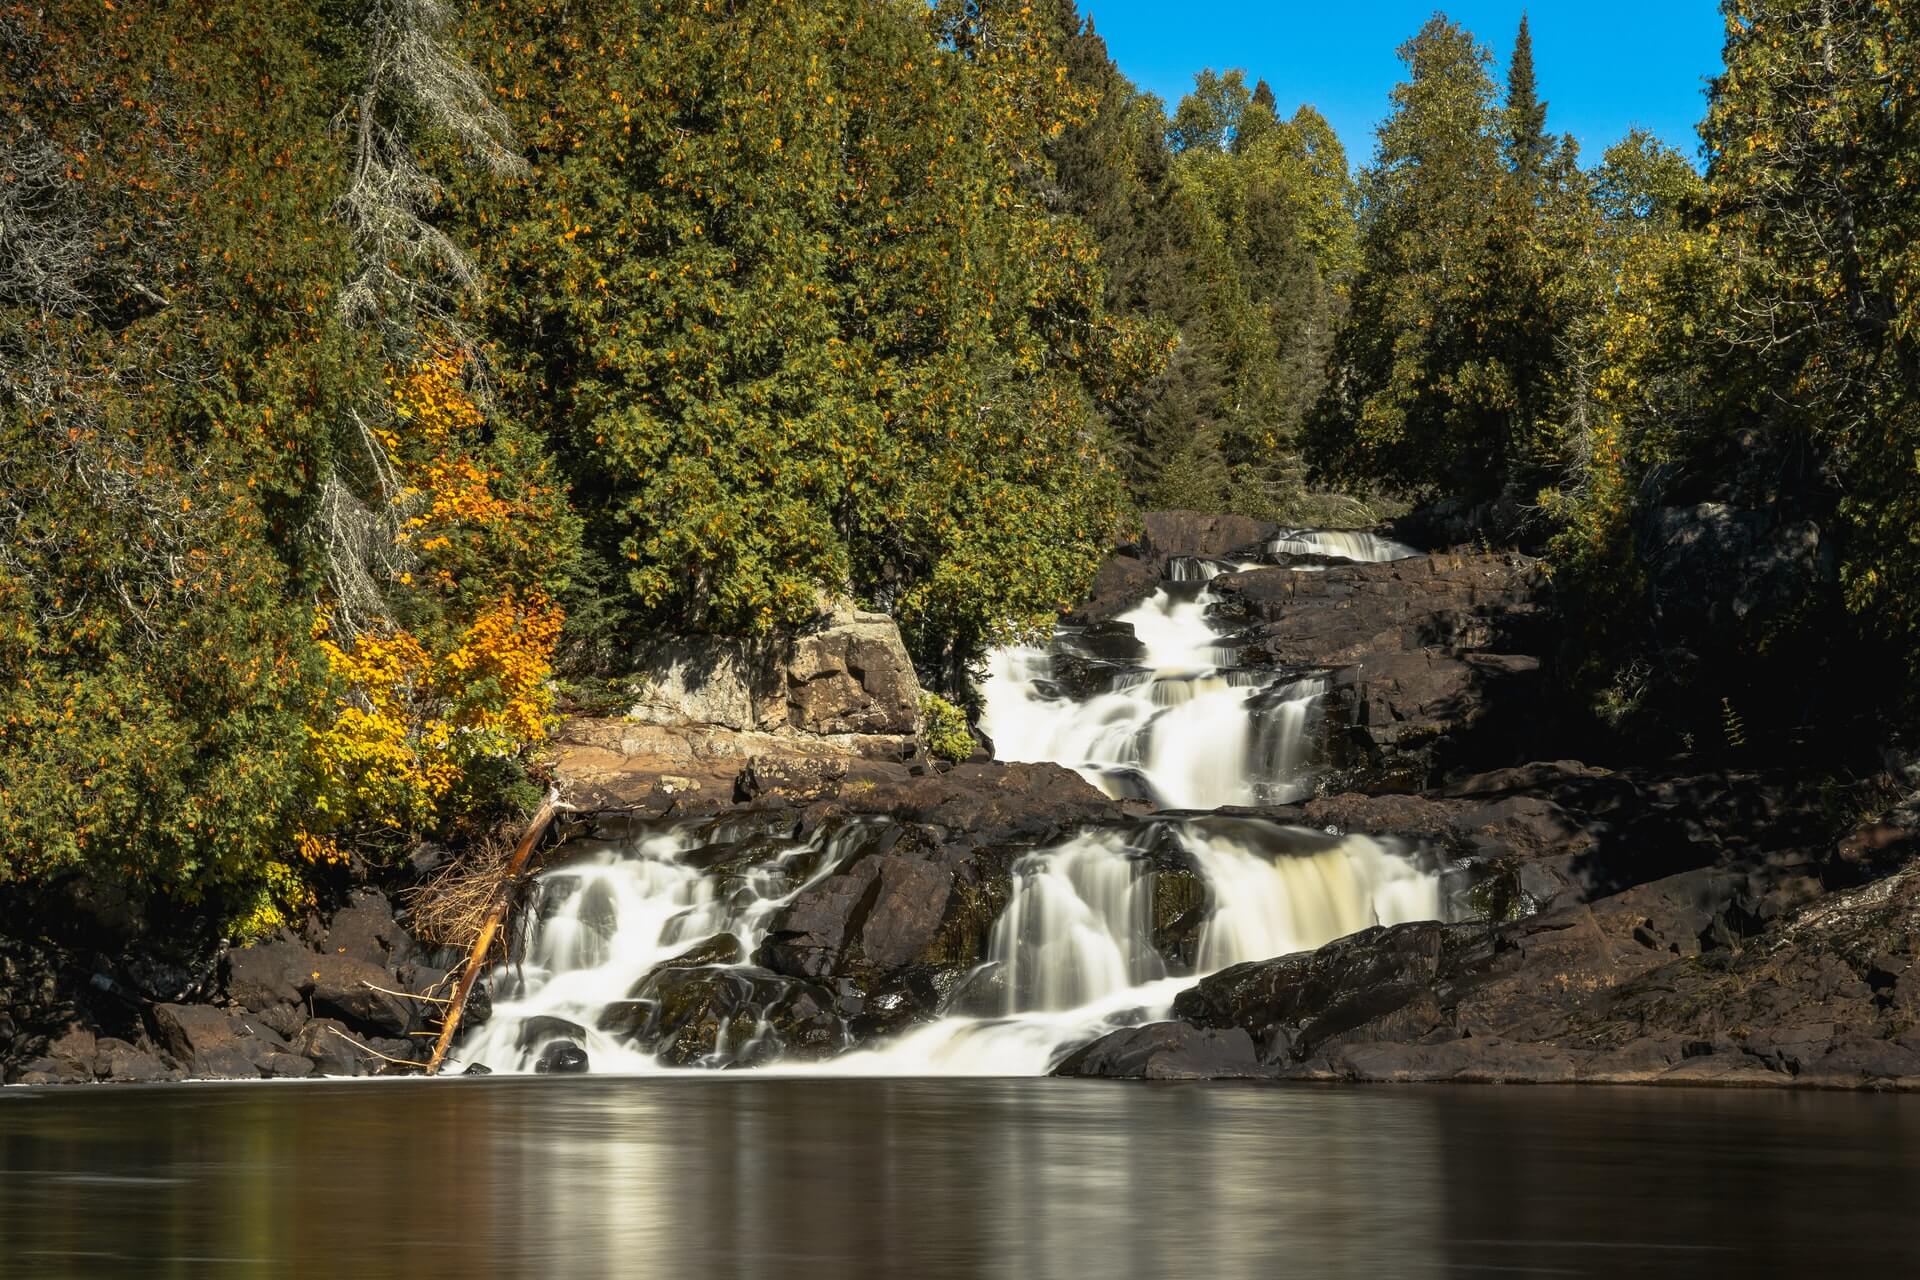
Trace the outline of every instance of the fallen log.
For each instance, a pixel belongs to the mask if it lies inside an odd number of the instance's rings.
[[[482,969],[495,937],[506,918],[513,899],[513,889],[522,875],[534,849],[562,807],[549,798],[531,820],[506,866],[490,907],[475,939],[458,983],[449,1001],[439,1036],[425,1070],[428,1075],[437,1074],[456,1035],[470,992]]]

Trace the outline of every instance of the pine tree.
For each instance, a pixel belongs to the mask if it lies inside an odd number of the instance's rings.
[[[1524,185],[1539,175],[1552,149],[1545,131],[1548,104],[1537,97],[1532,42],[1527,15],[1522,14],[1508,70],[1505,112],[1506,151],[1509,168]]]

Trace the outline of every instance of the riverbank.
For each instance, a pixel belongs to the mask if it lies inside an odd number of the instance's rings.
[[[510,975],[467,1013],[469,1061],[564,1069],[843,1063],[883,1073],[1020,1063],[1073,1075],[1138,1078],[1658,1083],[1882,1089],[1920,1088],[1920,841],[1908,826],[1857,821],[1863,791],[1736,759],[1582,762],[1550,703],[1551,585],[1525,555],[1463,548],[1424,553],[1354,536],[1291,537],[1251,521],[1161,513],[1107,565],[1062,642],[1027,662],[1023,697],[1095,726],[1121,714],[1129,738],[1074,749],[1105,788],[1048,761],[948,764],[851,752],[786,761],[661,751],[662,730],[621,721],[575,722],[561,734],[562,788],[595,812],[571,816],[545,859],[630,858],[637,839],[672,845],[651,864],[683,894],[629,972],[575,952],[532,967],[601,966],[606,995],[518,1010],[490,1029],[491,1001],[529,995]],[[16,1083],[415,1072],[460,956],[413,938],[400,879],[355,888],[298,932],[238,950],[156,939],[151,921],[115,917],[112,903],[72,903],[70,920],[9,921],[0,953],[6,1077]],[[1034,979],[1012,924],[1036,867],[1074,840],[1092,843],[1086,875],[1117,876],[1115,918],[1143,910],[1137,943],[1111,925],[1116,978]],[[1262,880],[1259,893],[1315,895],[1313,928],[1225,933],[1232,886],[1216,863],[1223,838],[1242,868],[1320,866],[1311,880]],[[1168,591],[1229,665],[1210,676],[1150,671],[1139,606]],[[1013,1059],[956,1048],[1021,1012],[1085,1005],[1098,1017],[1061,1020]],[[1260,763],[1237,781],[1174,756],[1162,710],[1175,703],[1202,746]],[[1433,906],[1405,908],[1375,859],[1427,878]],[[530,924],[597,907],[576,887],[527,904]],[[1164,813],[1173,781],[1221,807],[1208,816]],[[1128,987],[1165,976],[1166,1001],[1125,1017]],[[913,1035],[922,1056],[885,1056]],[[1085,883],[1068,896],[1099,908]]]

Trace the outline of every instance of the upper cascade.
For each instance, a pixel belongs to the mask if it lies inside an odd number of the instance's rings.
[[[1268,556],[1299,555],[1322,555],[1365,563],[1376,563],[1412,558],[1424,553],[1411,546],[1366,530],[1316,529],[1284,530],[1264,545]]]
[[[1166,580],[1150,597],[1105,625],[1059,628],[1046,647],[1017,646],[993,652],[983,686],[981,724],[1002,760],[1057,763],[1073,768],[1115,798],[1137,799],[1170,810],[1298,801],[1310,791],[1312,761],[1309,742],[1316,701],[1327,689],[1324,671],[1241,666],[1238,649],[1209,619],[1212,578],[1259,564],[1207,557],[1177,556],[1167,563]]]

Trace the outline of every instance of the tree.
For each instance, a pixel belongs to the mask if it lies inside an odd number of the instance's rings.
[[[1509,167],[1523,183],[1531,181],[1546,164],[1553,149],[1545,131],[1547,104],[1537,96],[1530,29],[1527,17],[1523,12],[1508,70],[1505,110],[1506,150]]]
[[[346,237],[313,194],[342,187],[343,159],[329,125],[342,83],[337,55],[355,36],[326,13],[291,4],[174,6],[130,0],[114,6],[68,3],[0,9],[0,141],[7,181],[0,184],[0,693],[0,880],[77,873],[199,901],[250,891],[280,870],[306,781],[305,714],[320,680],[320,657],[308,639],[310,564],[302,537],[333,423],[363,389],[359,343],[331,305],[349,264]]]
[[[1847,533],[1842,571],[1849,603],[1873,630],[1906,648],[1920,617],[1920,555],[1912,536],[1920,517],[1920,306],[1911,287],[1920,250],[1920,204],[1911,193],[1920,162],[1920,124],[1910,106],[1920,88],[1920,15],[1893,0],[1726,0],[1725,72],[1714,84],[1706,125],[1710,211],[1734,267],[1720,335],[1735,357],[1725,375],[1782,460],[1800,459],[1801,484],[1836,495]]]
[[[1382,481],[1419,497],[1453,491],[1483,498],[1499,491],[1518,404],[1511,372],[1498,357],[1514,318],[1501,312],[1495,274],[1496,205],[1487,196],[1499,189],[1504,170],[1488,55],[1465,30],[1437,15],[1399,52],[1411,76],[1392,91],[1392,113],[1380,127],[1375,157],[1361,178],[1360,266],[1351,289],[1352,311],[1335,344],[1332,381],[1315,412],[1311,433],[1316,469],[1326,478],[1353,483]]]
[[[808,622],[821,592],[849,593],[895,611],[922,661],[946,682],[992,638],[1042,626],[1081,589],[1118,522],[1118,485],[1089,404],[1090,386],[1124,364],[1124,336],[1106,321],[1096,247],[1074,223],[1034,206],[1024,193],[1047,176],[1046,146],[1077,113],[1049,26],[1028,6],[777,2],[718,13],[709,5],[609,1],[562,10],[500,10],[488,18],[493,82],[503,86],[534,164],[532,181],[508,200],[474,198],[474,224],[497,229],[502,282],[493,322],[505,393],[526,417],[545,416],[615,607],[607,621],[614,634],[639,625],[761,633]]]

